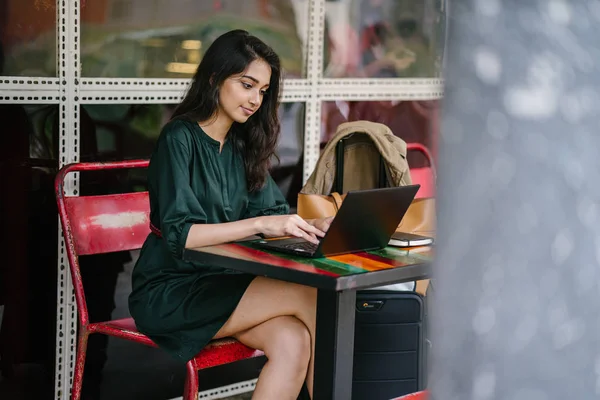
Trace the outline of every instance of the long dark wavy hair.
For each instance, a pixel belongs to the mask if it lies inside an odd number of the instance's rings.
[[[260,108],[243,124],[234,122],[228,136],[228,140],[232,140],[236,147],[241,150],[245,160],[246,179],[249,191],[259,190],[265,184],[272,158],[275,154],[280,128],[278,113],[281,72],[280,59],[273,49],[256,37],[243,30],[232,30],[218,37],[207,50],[193,78],[192,84],[181,104],[175,109],[172,119],[183,117],[196,121],[203,122],[216,117],[218,110],[219,91],[222,84],[227,78],[244,72],[253,60],[263,60],[271,67],[271,76],[268,89],[265,93]]]

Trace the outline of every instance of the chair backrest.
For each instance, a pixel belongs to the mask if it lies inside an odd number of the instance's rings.
[[[79,266],[79,256],[132,250],[141,248],[150,231],[149,224],[149,205],[148,192],[138,192],[118,194],[86,196],[65,196],[64,191],[65,178],[69,173],[81,171],[102,171],[112,169],[137,168],[147,168],[148,160],[132,160],[128,161],[103,163],[81,163],[66,165],[58,173],[55,180],[55,190],[59,214],[66,246],[81,324],[86,326],[89,321]]]
[[[411,179],[414,184],[420,184],[421,186],[415,198],[422,198],[435,197],[436,191],[436,181],[437,177],[433,157],[429,149],[421,143],[407,143],[407,151],[417,151],[423,153],[427,160],[428,160],[429,166],[416,168],[410,168]]]
[[[141,248],[149,232],[149,201],[147,192],[132,193],[98,196],[69,197],[64,200],[66,208],[67,223],[71,231],[73,241],[77,255],[87,255],[132,250]]]

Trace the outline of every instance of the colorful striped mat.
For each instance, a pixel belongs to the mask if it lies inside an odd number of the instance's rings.
[[[401,249],[393,247],[388,247],[378,250],[320,258],[307,258],[288,254],[266,251],[257,247],[253,241],[248,241],[202,248],[203,252],[226,256],[248,261],[253,261],[318,274],[332,276],[340,276],[351,275],[431,261],[433,254],[431,248],[425,247],[406,249]]]

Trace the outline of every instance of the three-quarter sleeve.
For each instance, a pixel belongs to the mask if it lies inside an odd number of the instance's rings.
[[[266,184],[261,190],[255,191],[249,194],[249,200],[246,212],[245,213],[244,218],[251,218],[260,216],[279,215],[289,214],[289,205],[278,187],[271,177],[272,176],[268,176]]]
[[[208,217],[193,191],[190,182],[190,161],[192,157],[190,147],[171,132],[165,132],[159,140],[150,164],[150,169],[156,177],[155,184],[155,193],[158,205],[161,233],[172,255],[177,259],[181,259],[189,231],[193,224],[206,223]]]

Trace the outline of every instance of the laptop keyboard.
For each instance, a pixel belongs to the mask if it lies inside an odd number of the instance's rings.
[[[314,253],[317,249],[318,247],[319,246],[310,242],[303,242],[299,243],[295,243],[283,244],[279,246],[287,249],[304,251],[308,253]]]

